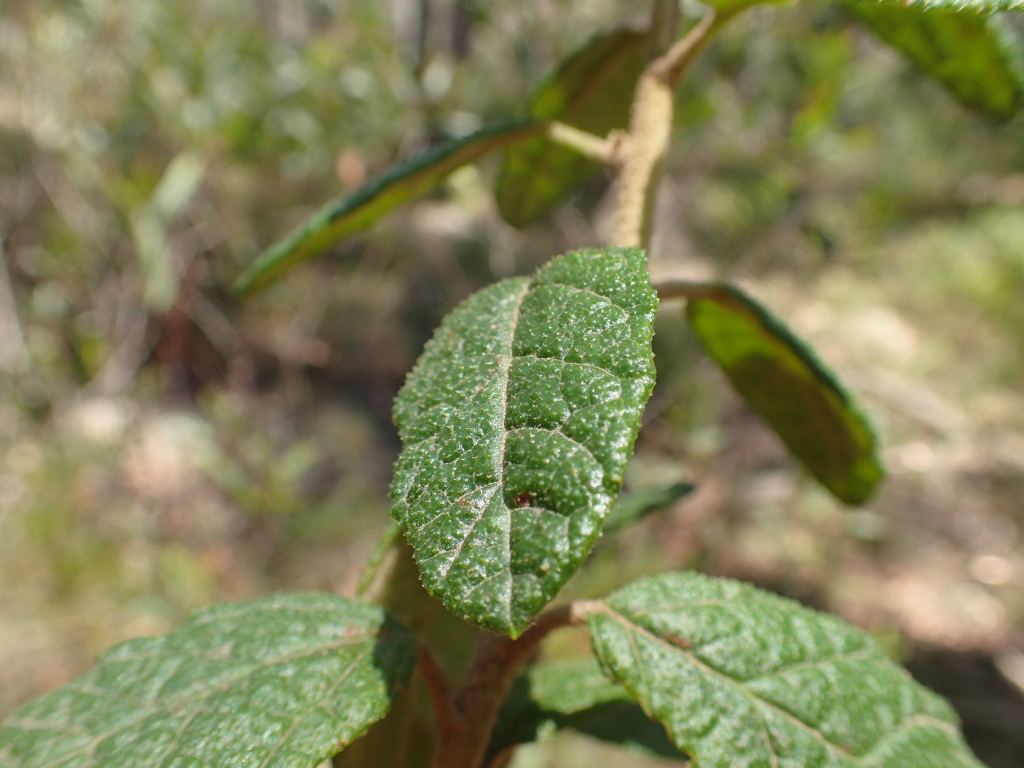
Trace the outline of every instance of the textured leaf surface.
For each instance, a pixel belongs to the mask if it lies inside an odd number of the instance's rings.
[[[198,611],[184,626],[166,636],[128,641],[108,651],[86,676],[19,709],[0,728],[0,764],[7,768],[52,767],[71,768],[126,766],[263,766],[309,768],[334,754],[387,712],[397,687],[406,684],[415,662],[415,640],[376,607],[327,595],[306,594],[281,596]]]
[[[394,417],[404,444],[392,486],[393,516],[402,526],[414,551],[426,589],[464,619],[516,637],[577,569],[595,542],[619,489],[654,376],[651,342],[657,299],[650,284],[642,252],[635,249],[582,250],[555,259],[531,278],[509,279],[483,290],[454,310],[436,331],[396,401]]]
[[[560,730],[572,729],[605,741],[636,748],[655,755],[683,760],[688,759],[670,741],[662,726],[648,718],[626,689],[608,679],[593,658],[553,662],[534,667],[516,681],[502,710],[489,751],[492,756],[509,747],[542,739]]]
[[[877,2],[881,4],[897,4],[907,7],[936,10],[942,9],[949,10],[970,10],[984,14],[1002,11],[1024,10],[1024,0],[865,0],[865,2]]]
[[[687,313],[697,337],[712,359],[720,366],[741,396],[765,419],[791,451],[831,493],[847,504],[861,504],[873,495],[884,476],[874,432],[862,412],[837,379],[800,339],[756,301],[731,285],[707,284],[695,287],[687,304]]]
[[[592,615],[590,623],[595,651],[609,675],[626,686],[651,716],[663,723],[677,746],[693,756],[700,768],[980,768],[961,738],[955,714],[941,698],[916,683],[903,669],[889,660],[872,639],[837,619],[744,584],[690,573],[661,575],[629,586],[611,596],[605,612]]]
[[[855,17],[879,38],[896,49],[943,85],[966,106],[1000,119],[1010,119],[1019,109],[1024,91],[1024,69],[1021,64],[1020,44],[1013,32],[1000,19],[983,15],[973,8],[962,10],[866,0],[853,0],[845,4]]]
[[[463,138],[442,144],[408,161],[394,166],[353,193],[329,202],[286,236],[266,249],[242,275],[233,287],[236,293],[244,294],[265,288],[280,278],[290,268],[323,252],[345,237],[366,230],[385,214],[427,192],[453,171],[476,160],[491,150],[532,136],[542,131],[545,126],[528,120],[515,122],[486,128]]]
[[[531,101],[529,112],[535,118],[559,121],[599,136],[627,126],[634,88],[645,63],[646,35],[632,30],[620,29],[595,39],[571,57],[539,86]],[[541,218],[576,188],[600,170],[600,165],[567,148],[539,136],[508,149],[496,187],[497,204],[502,216],[514,226],[523,226]]]

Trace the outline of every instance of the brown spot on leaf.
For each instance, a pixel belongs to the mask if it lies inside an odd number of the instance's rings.
[[[514,499],[515,506],[518,508],[523,508],[531,506],[533,504],[534,498],[533,494],[526,492],[518,492]]]

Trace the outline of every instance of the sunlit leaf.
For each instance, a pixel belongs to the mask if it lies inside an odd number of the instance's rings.
[[[881,4],[898,4],[905,7],[909,7],[932,10],[968,10],[985,14],[1003,11],[1024,10],[1024,0],[864,0],[864,2],[873,2]]]
[[[385,214],[427,192],[453,171],[476,160],[493,149],[531,137],[543,130],[543,125],[528,119],[486,128],[463,138],[442,144],[408,161],[394,166],[356,191],[328,203],[283,238],[266,249],[241,276],[234,287],[236,293],[243,294],[262,289],[279,279],[290,268],[323,252],[345,237],[366,230]]]
[[[534,667],[516,681],[502,709],[489,750],[493,756],[509,747],[542,739],[560,730],[571,729],[605,741],[639,749],[650,754],[682,760],[687,759],[669,740],[662,726],[648,718],[626,689],[610,681],[593,658],[544,663]]]
[[[651,343],[657,300],[647,275],[643,253],[635,249],[581,250],[553,260],[532,278],[510,279],[484,289],[455,309],[438,328],[398,397],[394,415],[404,445],[392,484],[393,517],[401,524],[414,550],[425,587],[460,617],[516,637],[574,573],[595,542],[617,494],[639,425],[640,412],[652,389],[654,373]]]
[[[873,495],[884,476],[873,429],[849,393],[811,350],[762,305],[730,284],[705,284],[692,287],[686,310],[696,336],[711,358],[718,364],[747,403],[766,420],[790,450],[831,493],[847,504],[861,504]]]
[[[979,13],[977,4],[958,10],[959,4],[940,7],[936,4],[906,5],[900,2],[879,2],[875,0],[848,0],[845,4],[857,19],[866,26],[880,39],[892,46],[943,85],[965,105],[999,119],[1010,119],[1019,109],[1024,91],[1024,71],[1019,40],[1001,19]]]
[[[415,661],[415,640],[377,607],[328,595],[295,594],[212,608],[196,613],[184,626],[165,636],[128,641],[103,654],[95,668],[77,680],[17,710],[0,728],[0,764],[7,768],[58,766],[65,768],[109,768],[113,766],[266,766],[308,768],[335,754],[386,713],[398,688],[407,682]]]
[[[612,130],[627,127],[634,88],[645,63],[646,34],[621,28],[596,38],[566,61],[541,84],[532,99],[529,112],[534,118],[559,121],[602,137]],[[496,188],[497,205],[503,217],[514,226],[522,226],[542,217],[581,184],[600,170],[600,165],[576,152],[539,136],[507,150]]]
[[[699,768],[774,768],[778,766],[860,768],[982,768],[960,736],[956,715],[944,700],[916,683],[905,670],[889,660],[870,637],[837,619],[736,581],[714,579],[694,573],[675,573],[636,582],[611,596],[605,609],[594,613],[589,620],[595,652],[607,673],[630,691],[648,714],[663,724],[677,747],[692,755]]]

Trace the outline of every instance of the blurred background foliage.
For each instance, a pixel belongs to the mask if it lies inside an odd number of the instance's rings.
[[[120,639],[169,630],[196,606],[288,588],[350,591],[387,516],[387,486],[397,443],[390,421],[390,400],[441,315],[474,289],[575,247],[602,241],[609,179],[598,177],[544,223],[519,232],[499,220],[490,195],[495,162],[461,170],[435,192],[243,305],[226,288],[253,256],[323,202],[425,147],[521,111],[533,84],[593,34],[621,23],[643,24],[646,9],[616,1],[288,0],[178,2],[93,0],[10,1],[0,18],[0,714],[84,671],[99,650]],[[733,24],[697,67],[679,95],[675,141],[659,204],[652,267],[659,276],[735,279],[790,321],[861,396],[883,435],[891,476],[880,498],[863,509],[845,512],[808,481],[699,354],[675,306],[664,307],[655,344],[661,373],[629,480],[634,488],[692,479],[698,490],[639,528],[609,537],[571,593],[595,594],[655,569],[694,567],[749,579],[838,613],[875,633],[960,709],[978,754],[993,767],[1024,763],[1024,511],[1024,119],[998,124],[972,114],[828,3],[758,8]],[[521,765],[565,764],[581,745],[557,742],[554,751],[524,750]]]

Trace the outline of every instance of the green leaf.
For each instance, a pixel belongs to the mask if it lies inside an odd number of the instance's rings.
[[[625,128],[628,123],[634,88],[645,64],[646,35],[632,30],[619,29],[596,38],[568,59],[541,84],[531,100],[529,115],[544,120],[559,121],[599,136],[605,136],[610,130]],[[541,218],[581,184],[598,172],[601,166],[570,149],[539,136],[508,150],[496,186],[496,198],[499,211],[510,224],[521,227]]]
[[[264,766],[308,768],[333,755],[386,713],[398,688],[407,683],[416,658],[415,640],[377,607],[328,595],[299,593],[198,611],[184,626],[165,636],[128,641],[104,653],[95,668],[74,682],[19,709],[0,728],[0,763],[7,768],[59,765],[63,768],[126,766]]]
[[[619,497],[612,510],[604,526],[604,532],[623,529],[665,508],[694,491],[695,486],[689,483],[679,482],[666,486],[659,486],[630,492]]]
[[[396,401],[394,417],[404,444],[392,487],[393,514],[413,547],[425,588],[459,616],[493,630],[517,637],[581,564],[595,542],[618,491],[654,378],[651,344],[657,301],[646,272],[644,254],[636,249],[581,250],[553,260],[532,278],[510,279],[482,290],[454,310],[436,331]]]
[[[715,579],[692,573],[675,573],[637,582],[612,595],[603,611],[594,612],[589,620],[595,651],[607,673],[626,687],[652,717],[664,724],[677,747],[691,754],[700,768],[773,768],[780,766],[856,768],[980,768],[959,733],[956,715],[945,701],[913,681],[907,672],[888,659],[872,639],[836,618],[738,582]]]
[[[875,434],[861,410],[835,377],[804,343],[764,307],[732,285],[721,284],[699,284],[691,289],[686,310],[697,338],[713,360],[720,366],[741,396],[767,421],[792,453],[835,496],[846,504],[861,504],[873,495],[884,476]]]
[[[385,214],[427,192],[453,171],[476,160],[495,148],[526,139],[544,130],[544,125],[531,120],[520,120],[482,129],[463,138],[439,145],[416,157],[392,167],[353,193],[329,202],[283,238],[267,248],[239,278],[234,287],[236,294],[247,294],[265,288],[280,278],[290,268],[325,251],[343,238],[367,229]]]
[[[1024,91],[1024,72],[1019,41],[1002,19],[983,15],[975,5],[962,9],[921,4],[908,6],[900,2],[880,2],[869,0],[849,0],[843,4],[880,39],[893,47],[942,84],[964,105],[999,119],[1008,120],[1018,111]]]
[[[635,748],[654,755],[682,760],[687,759],[668,738],[663,727],[647,717],[625,688],[610,681],[593,658],[546,663],[535,667],[516,680],[501,711],[488,752],[491,758],[509,747],[540,740],[560,730],[571,729],[605,741]]]
[[[972,11],[984,14],[1006,11],[1024,10],[1024,0],[865,0],[865,2],[896,3],[902,6],[930,10],[955,10]]]

